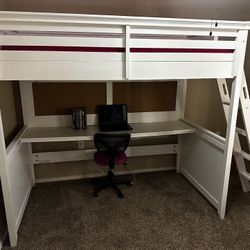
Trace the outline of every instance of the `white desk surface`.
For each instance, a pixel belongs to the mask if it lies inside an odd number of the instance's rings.
[[[93,140],[94,133],[100,132],[98,126],[88,126],[87,130],[75,130],[70,127],[29,127],[22,137],[21,141],[24,143],[41,142],[51,142],[74,141],[78,141]],[[196,129],[185,123],[181,121],[177,120],[177,121],[158,122],[148,123],[136,123],[130,124],[133,129],[132,131],[119,131],[116,133],[124,133],[131,132],[131,138],[140,138],[160,136],[175,135],[180,134],[191,133],[195,133]]]

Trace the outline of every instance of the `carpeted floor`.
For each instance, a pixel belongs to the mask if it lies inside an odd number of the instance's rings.
[[[171,171],[164,172],[141,174],[136,176],[136,183],[131,187],[121,187],[125,195],[124,199],[118,199],[110,189],[102,192],[98,198],[92,198],[93,188],[88,180],[84,180],[37,185],[32,191],[31,196],[20,227],[17,250],[73,250],[82,249],[86,250],[123,249],[214,249],[250,249],[250,195],[242,192],[237,176],[231,180],[226,220],[220,220],[215,209],[182,176]]]

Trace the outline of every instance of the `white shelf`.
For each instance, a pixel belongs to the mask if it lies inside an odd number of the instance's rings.
[[[88,126],[87,130],[75,130],[70,127],[29,127],[22,137],[21,141],[24,143],[47,142],[52,142],[75,141],[80,141],[93,140],[94,133],[100,132],[98,126]],[[195,128],[189,125],[184,122],[178,120],[176,121],[161,122],[145,123],[135,123],[130,125],[134,128],[131,132],[131,138],[140,138],[149,137],[164,136],[182,134],[193,133],[197,130]],[[120,131],[116,133],[126,132],[129,132],[127,131]]]

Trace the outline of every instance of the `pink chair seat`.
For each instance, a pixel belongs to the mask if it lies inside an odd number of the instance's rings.
[[[109,157],[104,153],[106,152],[98,151],[96,153],[95,151],[94,158],[95,162],[100,165],[109,165]],[[127,159],[127,157],[125,153],[121,151],[119,151],[115,157],[115,164],[122,164],[126,163]]]

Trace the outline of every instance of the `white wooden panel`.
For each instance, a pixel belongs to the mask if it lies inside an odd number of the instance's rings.
[[[96,149],[88,149],[86,150],[63,151],[61,152],[50,152],[34,153],[32,157],[33,159],[33,164],[49,163],[62,162],[73,161],[92,160],[93,156],[96,151]],[[163,145],[159,145],[139,146],[134,146],[128,147],[126,151],[126,155],[129,157],[156,155],[172,154],[176,154],[179,152],[178,145],[176,144],[167,144]]]
[[[235,49],[236,45],[236,41],[217,41],[213,40],[209,41],[203,40],[175,40],[155,39],[131,39],[131,47],[134,48],[186,48],[190,48],[194,49],[197,48],[202,49],[200,48],[207,49]]]
[[[99,53],[93,52],[40,52],[20,51],[16,52],[12,51],[0,51],[0,61],[8,60],[15,61],[53,61],[55,64],[58,61],[70,61],[93,62],[118,62],[125,61],[125,53],[109,53],[103,52]],[[190,62],[194,61],[201,62],[228,61],[234,61],[234,53],[130,53],[130,61],[157,61],[180,62]]]
[[[59,81],[76,80],[116,80],[120,80],[124,79],[124,68],[123,63],[115,62],[89,62],[65,61],[56,61],[58,62],[49,61],[0,61],[0,80],[55,80]]]
[[[124,39],[120,38],[111,37],[111,38],[107,37],[103,38],[104,37],[58,37],[51,35],[53,36],[11,36],[3,35],[5,36],[0,36],[0,44],[3,45],[18,45],[41,46],[78,46],[83,47],[81,46],[102,47],[124,47],[125,43],[124,44]]]
[[[99,52],[56,52],[52,51],[50,52],[46,51],[42,52],[36,51],[0,51],[0,61],[8,60],[13,61],[46,61],[50,61],[54,63],[57,63],[57,61],[70,61],[93,62],[119,62],[124,61],[125,56],[124,53],[117,52],[113,53],[105,52],[97,53]]]
[[[103,81],[112,80],[125,80],[124,66],[122,62],[87,62],[63,61],[59,61],[55,62],[51,61],[0,61],[0,80],[55,80],[59,81],[74,80],[105,80]],[[232,62],[195,62],[191,63],[185,62],[131,62],[131,69],[130,80],[134,80],[177,79],[182,79],[221,78],[223,77],[228,78],[232,78]]]
[[[31,158],[30,149],[28,144],[23,144],[18,141],[15,150],[10,153],[12,154],[7,155],[7,163],[9,175],[10,186],[11,192],[11,196],[15,221],[16,230],[18,230],[25,208],[29,197],[32,186],[31,163]]]
[[[191,79],[214,78],[222,78],[223,76],[226,78],[233,78],[232,71],[232,62],[173,62],[131,62],[131,79],[136,80],[159,79]]]
[[[28,34],[30,30],[31,33],[36,32],[53,32],[56,36],[60,31],[61,35],[66,32],[68,33],[72,31],[76,33],[81,32],[86,33],[84,32],[88,32],[95,33],[93,32],[107,33],[122,34],[123,30],[123,26],[115,26],[93,25],[76,25],[72,24],[64,25],[63,24],[59,25],[55,25],[51,24],[49,25],[46,23],[39,23],[35,24],[31,22],[29,23],[12,23],[2,22],[0,25],[1,30],[8,32],[8,31],[15,32],[17,33],[21,31],[23,33],[24,31],[27,35]]]
[[[176,111],[165,111],[167,112],[161,111],[163,112],[142,112],[128,113],[128,122],[132,124],[135,123],[139,123],[146,122],[144,123],[157,122],[174,121],[179,119],[180,117],[179,113]],[[49,116],[35,116],[29,117],[29,127],[53,127],[72,126],[72,116],[70,115],[53,115]],[[87,115],[87,125],[89,126],[93,125],[97,125],[97,115],[93,114],[89,114],[91,115]]]
[[[4,136],[2,120],[1,111],[0,112],[0,173],[2,189],[4,202],[6,216],[8,231],[10,241],[10,245],[13,247],[16,246],[17,242],[17,236],[16,219],[14,215],[13,198],[12,200],[11,193],[11,185],[7,163],[6,154],[6,149]]]
[[[215,30],[230,30],[245,29],[249,29],[250,24],[248,22],[240,21],[231,21],[217,20],[220,26],[214,27],[216,20],[196,19],[185,19],[153,17],[120,16],[110,15],[76,14],[54,13],[25,12],[13,12],[1,11],[1,16],[0,21],[4,24],[14,24],[17,26],[21,24],[24,25],[30,24],[41,25],[41,24],[49,26],[63,26],[74,25],[75,27],[79,26],[90,25],[96,25],[115,26],[128,25],[140,27],[167,27],[182,28],[205,29],[210,30],[211,23]]]
[[[234,53],[131,53],[131,61],[135,62],[144,61],[157,62],[161,61],[168,62],[221,62],[223,61],[228,62],[232,62],[234,59]]]
[[[87,130],[75,130],[70,127],[38,127],[28,128],[25,134],[23,135],[21,140],[25,143],[30,142],[50,142],[69,141],[73,141],[92,140],[95,133],[99,132],[98,126],[88,126]],[[132,124],[133,129],[131,132],[131,138],[140,138],[160,136],[165,136],[178,134],[189,133],[193,133],[197,130],[183,122],[179,121],[170,121],[168,122],[141,123]],[[120,133],[119,131],[116,133]]]
[[[180,160],[180,171],[211,203],[213,205],[218,208],[220,202],[223,182],[225,167],[223,164],[224,151],[214,146],[214,145],[200,137],[196,133],[191,135],[183,135],[181,141],[180,149],[181,153]]]
[[[137,35],[158,35],[162,36],[165,35],[192,36],[204,36],[204,38],[208,38],[209,40],[209,30],[197,29],[193,29],[183,28],[185,29],[177,28],[150,28],[143,27],[145,28],[137,27],[133,27],[132,32],[132,37],[134,37]],[[226,31],[215,29],[217,30],[213,30],[213,36],[232,37],[236,37],[237,35],[237,30],[231,31]]]

